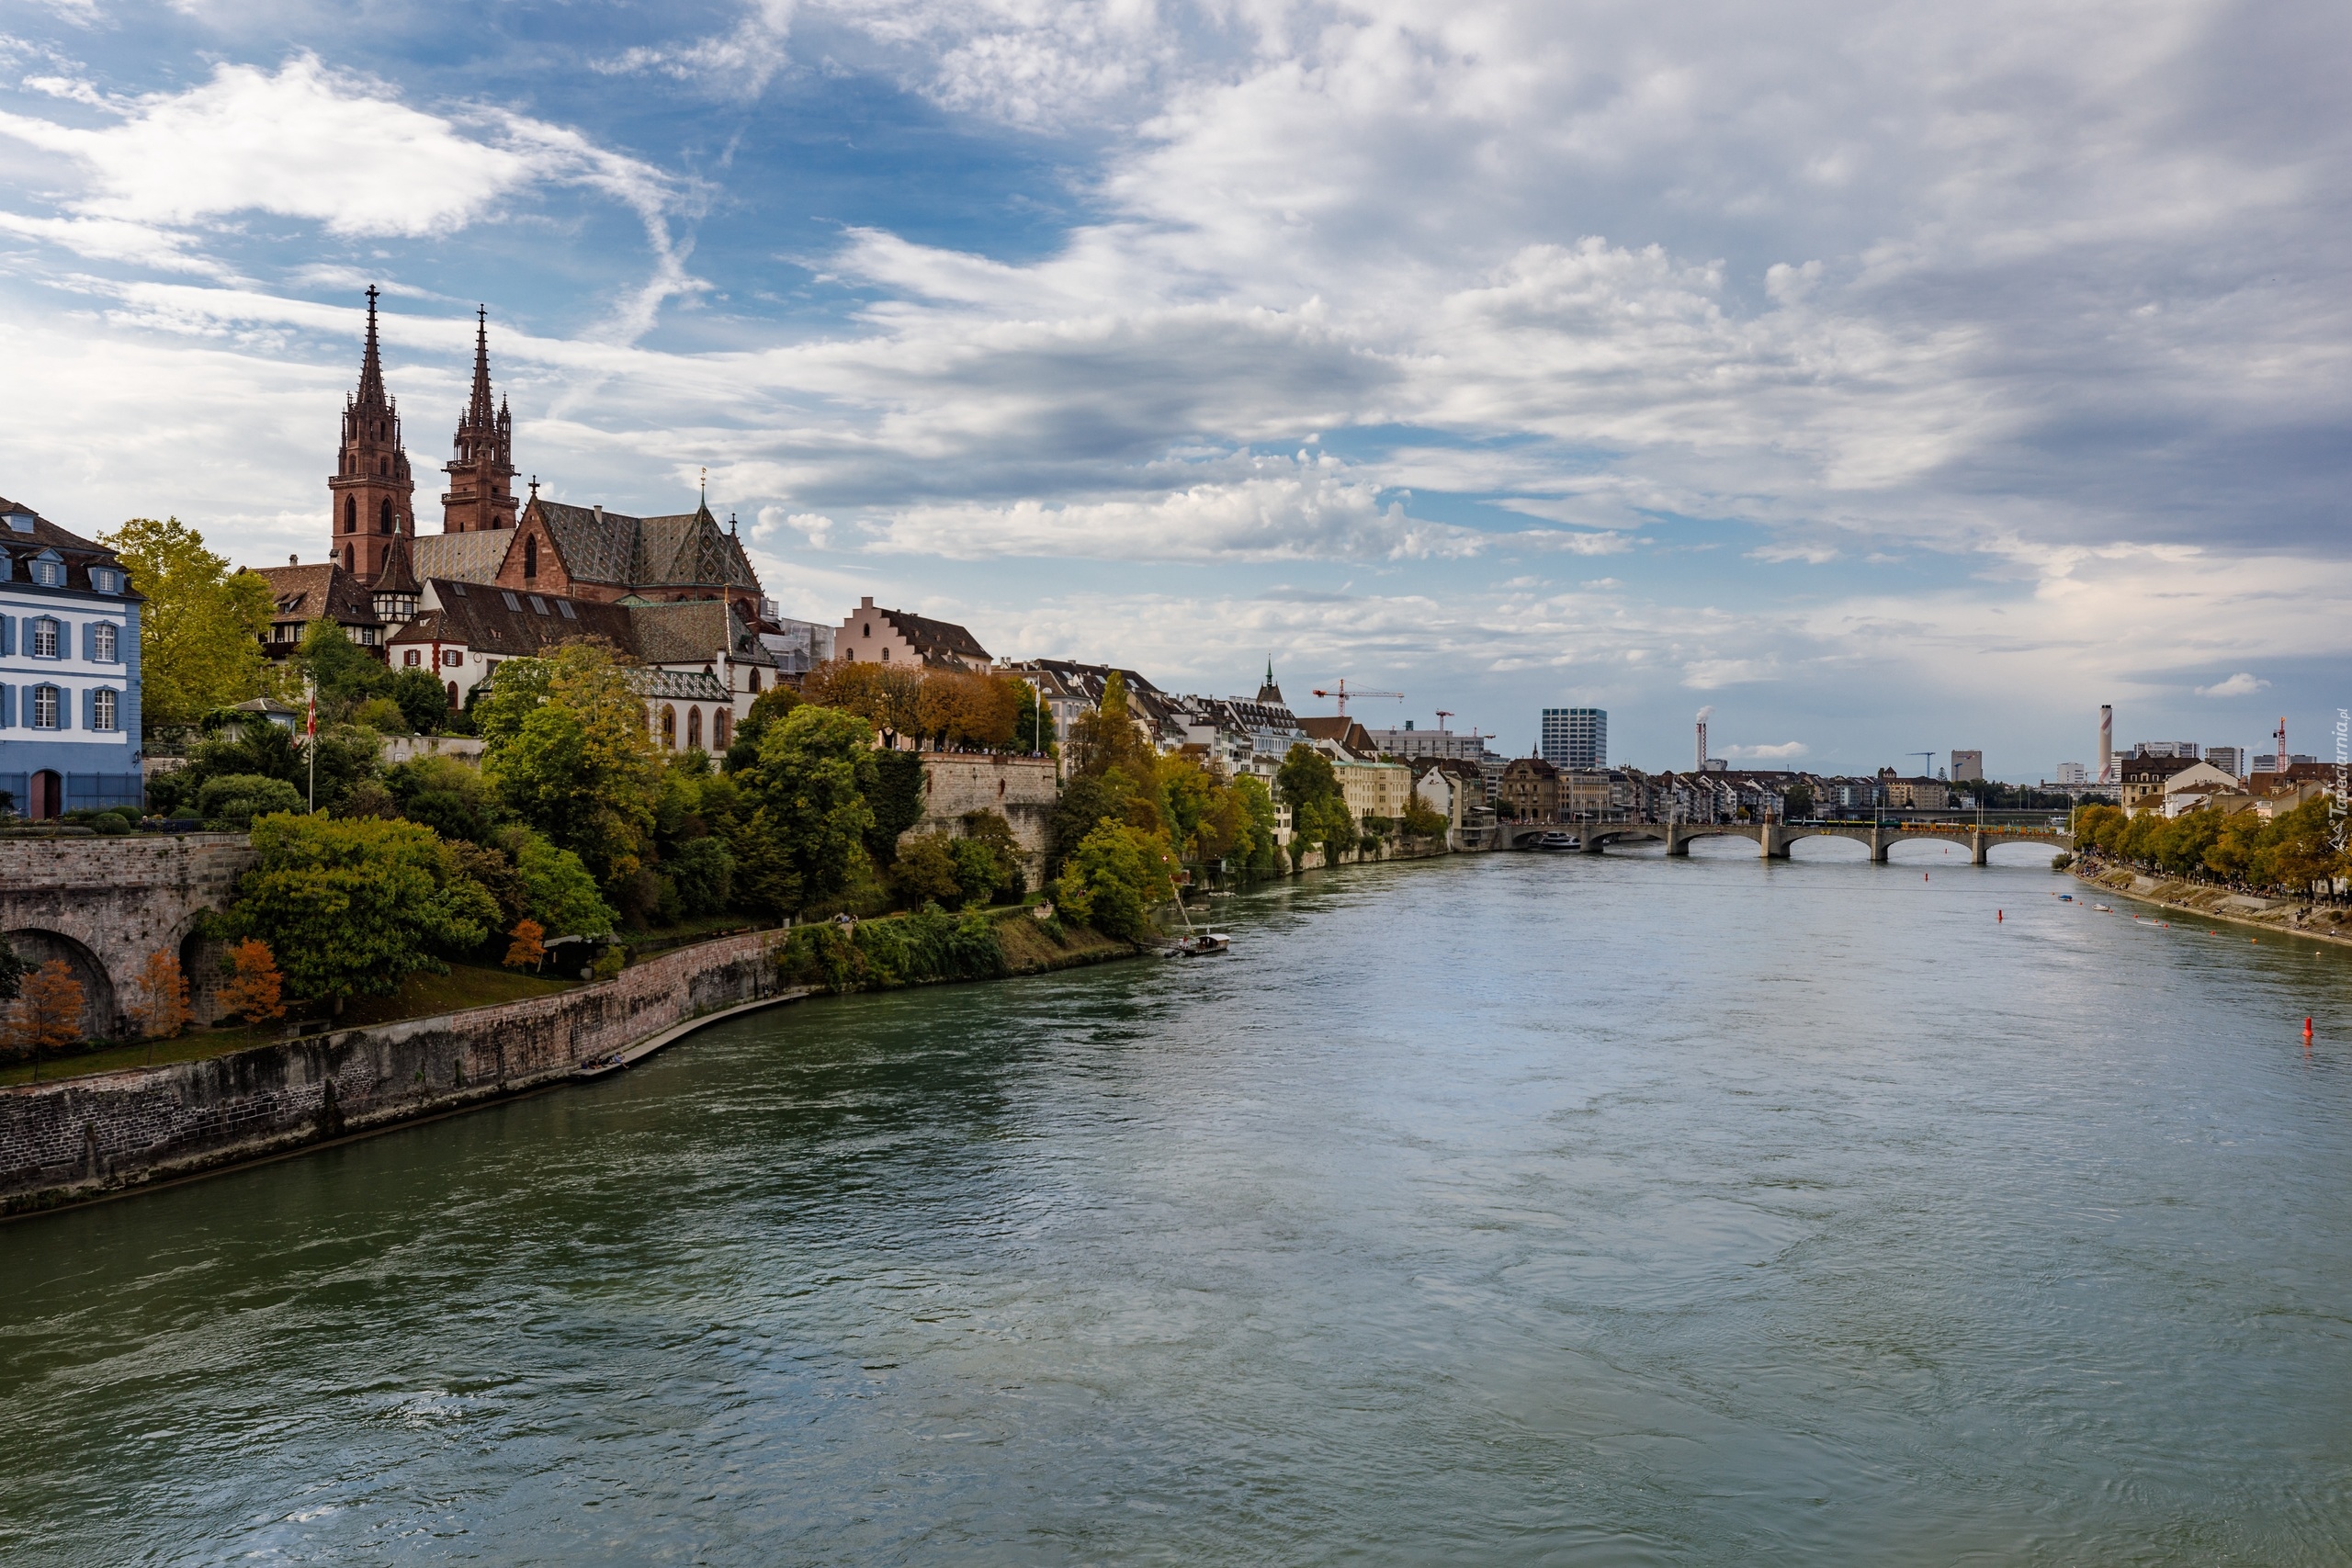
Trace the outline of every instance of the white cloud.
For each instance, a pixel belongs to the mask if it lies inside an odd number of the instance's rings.
[[[2213,685],[2195,688],[2198,695],[2210,698],[2230,698],[2248,696],[2269,686],[2269,681],[2257,679],[2249,672],[2238,672]]]
[[[1809,747],[1802,741],[1790,741],[1781,743],[1726,746],[1722,752],[1727,759],[1783,761],[1792,761],[1808,754]]]

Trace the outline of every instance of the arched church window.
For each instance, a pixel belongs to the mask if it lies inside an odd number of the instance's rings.
[[[356,498],[346,496],[345,510],[344,530],[346,534],[356,532]]]
[[[660,720],[661,741],[664,749],[675,750],[677,739],[677,719],[674,708],[666,705],[662,709]]]
[[[712,728],[714,748],[724,750],[731,742],[731,716],[729,711],[724,707],[715,710]]]
[[[761,691],[761,676],[759,671],[755,668],[749,671],[748,682],[748,688],[751,693],[757,694]]]
[[[394,515],[392,503],[388,497],[380,502],[379,509],[379,534],[389,534],[394,531]]]
[[[690,707],[688,712],[687,731],[687,745],[690,750],[698,750],[702,748],[703,739],[703,724],[699,707]]]
[[[536,536],[526,538],[524,557],[524,576],[527,579],[537,579],[538,552]]]
[[[348,544],[344,547],[343,558],[343,563],[346,572],[356,570],[356,557],[354,547]]]

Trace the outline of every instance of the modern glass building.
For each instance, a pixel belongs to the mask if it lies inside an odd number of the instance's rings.
[[[1604,768],[1607,764],[1607,715],[1604,709],[1582,707],[1541,709],[1541,738],[1538,755],[1556,767],[1582,769]]]

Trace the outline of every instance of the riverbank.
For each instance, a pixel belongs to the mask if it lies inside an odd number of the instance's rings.
[[[252,1164],[514,1098],[640,1060],[686,1034],[733,1015],[831,990],[879,988],[798,984],[783,971],[783,932],[750,932],[662,953],[608,980],[526,999],[277,1042],[219,1055],[0,1089],[0,1218],[68,1206]],[[989,917],[1004,959],[996,977],[1012,977],[1136,956],[1144,950],[1081,927],[1046,927],[1015,908]],[[893,983],[925,985],[948,976],[916,976]]]
[[[2352,946],[2352,910],[2316,906],[2308,901],[2265,898],[2184,879],[2157,877],[2126,867],[2088,864],[2078,859],[2069,871],[2076,879],[2111,893],[2198,919],[2229,922],[2343,946]]]

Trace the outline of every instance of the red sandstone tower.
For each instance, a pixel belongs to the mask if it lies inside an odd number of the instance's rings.
[[[337,473],[329,480],[333,506],[331,556],[364,586],[373,585],[397,537],[413,537],[413,481],[409,462],[402,451],[396,401],[387,396],[381,371],[377,330],[377,288],[368,289],[368,310],[365,353],[358,389],[347,399]]]
[[[513,493],[512,434],[511,417],[503,399],[493,412],[486,341],[486,309],[478,309],[477,353],[470,400],[455,433],[453,460],[445,467],[452,488],[441,497],[445,509],[445,534],[514,528],[516,521],[517,502]]]

